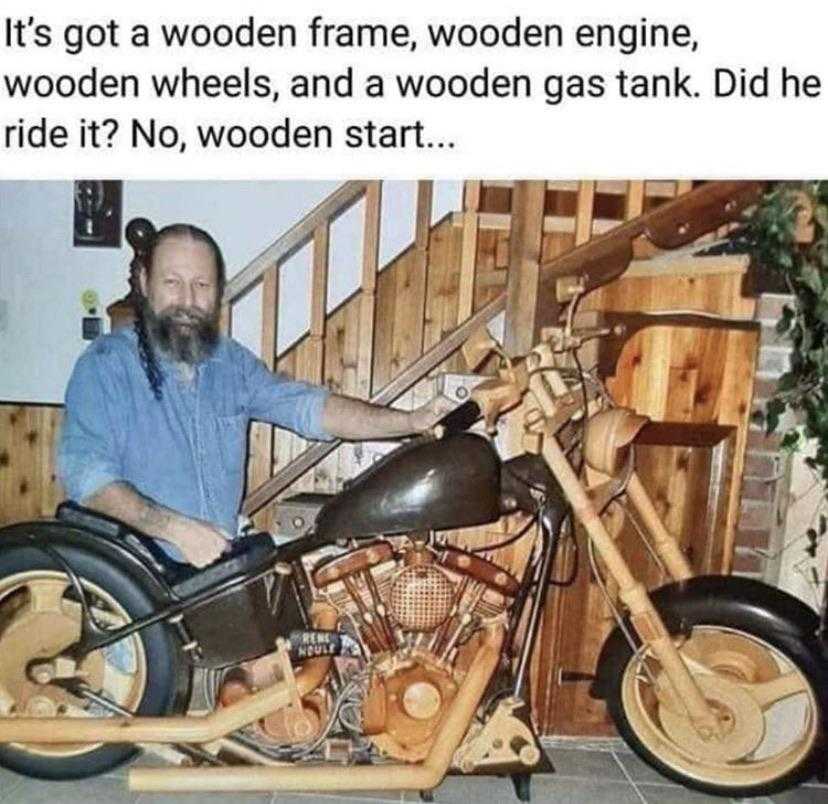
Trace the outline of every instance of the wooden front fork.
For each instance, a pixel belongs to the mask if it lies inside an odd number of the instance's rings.
[[[574,470],[554,437],[546,436],[541,450],[545,459],[572,506],[575,517],[581,522],[609,571],[619,586],[619,597],[629,609],[632,624],[643,643],[648,646],[661,665],[678,698],[683,702],[692,724],[702,739],[709,740],[721,734],[719,723],[687,668],[643,585],[634,578],[614,540],[604,525]],[[674,553],[681,555],[674,540],[662,525],[653,533],[677,571],[691,573],[686,560],[680,561]],[[647,524],[651,526],[650,515],[658,519],[655,509],[637,477],[633,475],[633,501]],[[530,388],[546,416],[555,410],[555,400],[537,373],[530,380]],[[673,543],[673,550],[666,546],[668,541]]]
[[[645,489],[636,472],[632,472],[626,488],[627,494],[640,516],[644,524],[652,537],[652,546],[672,578],[677,581],[691,578],[694,573],[686,557],[679,547],[677,541],[667,529],[657,512],[651,498]]]
[[[606,566],[619,586],[619,597],[629,609],[632,624],[644,644],[648,646],[660,663],[675,692],[686,708],[688,716],[702,739],[710,739],[720,733],[718,722],[683,661],[670,635],[652,603],[645,587],[634,578],[615,542],[607,530],[558,444],[552,439],[544,439],[543,455],[572,505],[574,514],[584,527]]]

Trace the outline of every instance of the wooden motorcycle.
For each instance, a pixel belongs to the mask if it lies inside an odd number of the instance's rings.
[[[528,778],[546,762],[528,712],[528,670],[561,536],[583,528],[594,574],[618,620],[600,655],[592,693],[604,698],[621,736],[650,766],[689,787],[727,796],[766,795],[802,782],[825,763],[828,657],[813,611],[785,593],[748,579],[720,576],[695,577],[636,474],[632,440],[647,419],[614,406],[598,380],[570,358],[588,339],[608,334],[601,330],[575,330],[569,325],[551,329],[526,357],[501,359],[498,375],[478,384],[470,400],[447,417],[434,437],[413,439],[378,462],[324,504],[305,535],[277,546],[267,533],[238,539],[231,554],[200,573],[170,562],[151,540],[81,507],[63,503],[55,520],[16,524],[0,531],[0,764],[22,773],[58,780],[103,773],[151,743],[187,760],[176,767],[140,767],[129,772],[131,789],[177,791],[434,789],[448,773],[511,774],[520,798],[528,799]],[[619,501],[635,512],[641,535],[673,581],[649,593],[626,564],[607,523]],[[465,431],[482,415],[490,433],[501,414],[520,405],[528,452],[504,462],[486,437]],[[526,526],[497,542],[455,546],[444,531],[497,521],[505,513],[525,514]],[[518,572],[497,562],[500,549],[529,539],[528,559]],[[468,342],[464,351],[473,365],[498,346],[484,334]],[[201,687],[191,694],[194,667]]]

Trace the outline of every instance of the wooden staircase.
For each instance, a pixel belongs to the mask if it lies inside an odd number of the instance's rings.
[[[712,182],[693,189],[691,182],[464,182],[463,207],[431,225],[433,182],[417,181],[413,243],[381,271],[378,263],[382,188],[381,181],[347,181],[227,283],[222,319],[225,332],[232,334],[233,306],[256,286],[261,285],[262,314],[261,353],[266,365],[300,379],[324,383],[336,391],[385,404],[396,402],[410,406],[432,396],[437,372],[466,370],[455,353],[471,331],[506,310],[506,346],[516,351],[530,347],[541,326],[555,321],[560,304],[576,292],[589,291],[624,273],[635,258],[650,258],[665,249],[712,237],[756,195],[758,183]],[[256,423],[251,432],[247,494],[242,508],[263,528],[271,524],[269,506],[279,495],[297,491],[333,491],[365,465],[358,445],[323,444],[309,445],[296,436]],[[275,353],[280,267],[302,248],[311,248],[310,326],[308,332],[282,354]],[[357,291],[332,311],[326,311],[332,222],[353,208],[361,208],[363,237],[360,284]]]

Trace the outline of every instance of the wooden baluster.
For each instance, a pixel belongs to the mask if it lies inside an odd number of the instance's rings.
[[[359,397],[369,400],[372,390],[373,352],[377,273],[378,267],[382,181],[371,181],[367,186],[365,196],[363,249],[359,319],[357,374],[357,385]]]
[[[229,338],[232,333],[232,300],[227,300],[222,303],[220,309],[220,317],[219,324],[221,333]]]
[[[328,264],[329,260],[329,221],[326,220],[315,228],[313,238],[310,327],[309,332],[309,358],[307,379],[318,384],[322,384],[324,371],[324,344],[326,317]]]
[[[415,230],[415,250],[416,254],[413,280],[415,305],[413,320],[414,327],[413,344],[414,353],[412,357],[422,355],[429,251],[429,244],[433,191],[433,181],[417,181],[416,219]]]
[[[327,285],[329,258],[330,220],[327,219],[315,227],[312,242],[312,258],[310,320],[306,354],[306,363],[301,373],[302,378],[316,384],[323,384],[325,372],[325,343],[327,308]],[[299,490],[304,491],[329,491],[330,473],[328,465],[321,463],[300,482]],[[309,445],[306,441],[299,441],[297,456]]]
[[[541,303],[548,304],[548,300],[539,299],[540,266],[546,186],[545,181],[517,181],[513,193],[510,234],[510,251],[507,287],[505,337],[505,348],[508,354],[524,354],[537,342],[539,321],[538,308]]]
[[[579,246],[589,240],[592,235],[592,230],[594,211],[595,181],[581,181],[579,184],[575,220],[575,246]]]
[[[430,237],[433,190],[433,181],[418,181],[417,189],[414,252],[414,256],[410,281],[410,311],[397,330],[399,334],[400,348],[395,348],[399,367],[408,366],[422,355],[424,344]],[[423,381],[414,386],[410,394],[401,400],[403,407],[410,409],[424,404],[434,394],[431,381]]]
[[[625,220],[630,220],[642,214],[644,205],[645,191],[645,181],[629,181],[626,198],[625,215]]]
[[[262,313],[261,358],[271,372],[275,369],[277,343],[279,279],[279,265],[275,264],[264,273],[262,285]],[[262,422],[254,422],[251,426],[250,434],[248,476],[248,488],[256,488],[272,476],[273,468],[274,431],[273,425]],[[255,518],[256,527],[270,529],[270,511],[266,509]]]
[[[473,313],[478,233],[478,227],[481,190],[481,181],[465,181],[462,245],[458,299],[458,307],[457,324],[461,323]]]

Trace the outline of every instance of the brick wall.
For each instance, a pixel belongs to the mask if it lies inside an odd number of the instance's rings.
[[[776,532],[783,526],[788,482],[785,462],[779,452],[780,435],[765,436],[762,426],[751,422],[743,477],[741,510],[736,537],[734,572],[762,578],[770,582],[777,581],[772,575],[775,567],[757,551],[773,549]],[[787,368],[790,348],[775,332],[775,325],[789,296],[766,293],[758,300],[756,318],[763,324],[754,395],[754,409],[762,409],[766,400],[772,395],[779,377]]]

